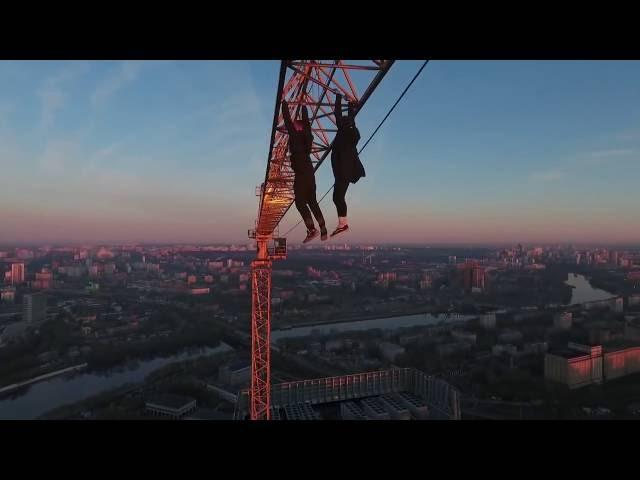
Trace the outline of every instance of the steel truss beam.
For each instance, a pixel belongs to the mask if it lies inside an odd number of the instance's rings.
[[[293,190],[294,175],[290,164],[288,150],[288,138],[281,112],[281,105],[283,98],[287,100],[293,116],[297,115],[302,104],[308,107],[315,147],[312,152],[312,162],[316,170],[329,154],[336,131],[333,110],[337,93],[341,94],[346,100],[356,102],[356,113],[360,110],[372,92],[384,77],[393,64],[393,60],[376,60],[359,62],[344,60],[323,61],[315,60],[294,60],[281,62],[280,78],[275,108],[271,141],[263,191],[256,226],[256,233],[260,235],[270,235],[289,209],[294,199]],[[361,75],[368,75],[368,82],[363,94],[359,95],[351,75],[351,71],[359,71]]]
[[[250,395],[250,419],[255,420],[270,420],[270,334],[271,274],[272,262],[267,245],[278,225],[294,201],[293,185],[294,175],[290,162],[288,150],[288,135],[285,128],[281,110],[282,100],[286,98],[293,117],[297,117],[302,105],[308,108],[314,138],[311,159],[316,171],[331,151],[336,123],[333,111],[337,94],[342,95],[346,101],[355,103],[355,114],[359,111],[393,64],[393,60],[375,60],[362,62],[358,64],[343,60],[324,61],[312,60],[282,61],[280,71],[265,180],[260,190],[260,205],[255,231],[251,231],[252,238],[257,238],[258,256],[252,263],[252,371]],[[360,97],[349,71],[358,71],[368,75],[365,92]]]

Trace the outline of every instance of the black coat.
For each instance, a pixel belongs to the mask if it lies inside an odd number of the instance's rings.
[[[302,115],[303,131],[297,131],[294,127],[287,104],[283,101],[282,106],[283,118],[289,137],[289,150],[291,154],[290,160],[292,169],[296,175],[313,175],[313,166],[310,158],[313,142],[313,136],[306,108],[302,108]]]
[[[313,166],[311,162],[310,155],[312,147],[313,137],[310,128],[305,128],[303,131],[299,132],[293,129],[289,132],[289,150],[291,154],[291,166],[295,174],[313,172]]]
[[[334,139],[331,157],[332,168],[334,175],[336,181],[347,181],[355,184],[361,178],[366,176],[365,170],[359,158],[357,150],[357,144],[360,139],[360,134],[357,128],[353,124],[349,126],[344,121],[343,125],[339,123],[338,130]]]

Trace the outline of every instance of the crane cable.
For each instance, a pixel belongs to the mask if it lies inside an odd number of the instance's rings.
[[[417,72],[404,90],[371,135],[360,150],[358,152],[358,156],[363,151],[384,123],[407,92],[411,86],[415,81],[422,71],[426,66],[430,60],[426,60]],[[285,237],[292,231],[300,225],[304,221],[301,219],[291,228],[283,235]],[[318,202],[319,205],[323,200],[334,187],[334,183],[325,193]]]

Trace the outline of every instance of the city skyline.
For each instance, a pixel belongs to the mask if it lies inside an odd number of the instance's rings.
[[[264,177],[279,61],[234,62],[0,62],[0,243],[244,243],[258,211],[254,190]],[[640,62],[474,62],[432,61],[361,157],[368,175],[348,191],[352,232],[330,243],[467,244],[506,244],[515,242],[632,244],[640,242],[640,227],[634,207],[640,200],[634,181],[640,171],[637,155],[639,140]],[[419,61],[398,61],[357,119],[364,143],[419,66]],[[318,198],[332,185],[331,168],[324,164],[317,175]],[[337,219],[330,196],[321,205],[330,225]],[[283,234],[299,220],[293,208],[280,226]],[[300,226],[288,236],[293,244],[304,236]]]

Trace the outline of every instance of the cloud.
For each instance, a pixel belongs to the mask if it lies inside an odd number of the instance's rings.
[[[91,102],[93,107],[98,107],[102,105],[111,97],[128,84],[134,81],[137,77],[140,71],[142,65],[140,62],[126,61],[120,64],[120,67],[114,74],[107,78],[98,85],[91,97]]]
[[[35,93],[40,97],[41,105],[40,126],[46,130],[52,126],[57,112],[62,109],[66,101],[67,97],[63,89],[64,85],[72,80],[88,71],[90,65],[86,62],[70,62],[62,69],[52,76],[46,79],[42,87]]]
[[[593,158],[601,158],[615,156],[622,156],[629,155],[633,153],[633,149],[609,149],[611,150],[606,150],[590,152],[589,156]]]
[[[59,89],[50,87],[37,93],[40,97],[42,105],[41,110],[41,125],[47,130],[53,123],[56,112],[63,107],[65,100],[65,94]]]
[[[640,129],[628,129],[626,130],[618,133],[613,136],[616,140],[621,141],[631,141],[640,139]]]
[[[576,156],[570,163],[574,166],[582,167],[589,166],[597,166],[612,162],[625,160],[629,157],[636,153],[633,149],[626,148],[624,149],[613,149],[599,150],[583,153]]]
[[[26,152],[21,148],[14,135],[4,133],[0,131],[0,188],[6,188],[5,181],[9,184],[16,182],[14,177],[18,168],[22,165],[26,165],[30,159]]]
[[[530,175],[531,180],[545,182],[550,182],[559,180],[564,177],[564,172],[557,170],[552,170],[544,172],[535,172]]]
[[[14,109],[13,105],[6,104],[2,103],[4,104],[0,104],[0,131],[8,125],[9,125],[9,121],[8,121],[10,114],[14,113]]]
[[[78,142],[67,140],[56,140],[47,144],[39,161],[40,166],[45,173],[52,175],[61,175],[65,173],[65,169],[71,168],[75,168],[77,163],[75,161],[78,155],[79,147]]]

